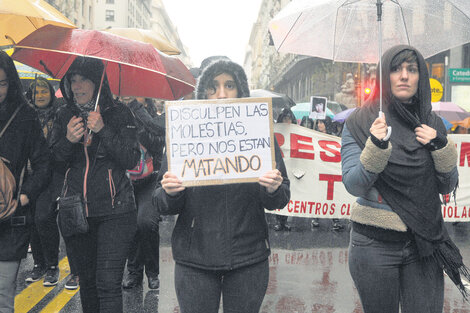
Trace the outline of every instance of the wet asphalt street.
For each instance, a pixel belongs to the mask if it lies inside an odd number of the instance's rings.
[[[288,232],[277,232],[270,230],[272,253],[270,260],[270,279],[268,289],[261,309],[261,313],[334,313],[362,313],[360,301],[349,274],[347,261],[349,236],[348,224],[346,220],[341,221],[347,227],[342,231],[332,231],[330,220],[320,220],[320,227],[311,229],[309,219],[297,218],[289,221],[293,229]],[[174,264],[171,253],[170,242],[171,233],[174,223],[173,217],[165,217],[160,226],[161,241],[160,262],[160,290],[148,290],[146,278],[141,287],[123,291],[124,299],[124,312],[129,313],[155,312],[166,313],[179,313],[173,282]],[[18,280],[18,294],[16,298],[15,313],[38,312],[62,312],[66,313],[81,312],[79,296],[79,292],[64,290],[68,272],[67,258],[62,258],[60,265],[62,279],[55,288],[42,287],[42,281],[28,285],[24,283],[25,274],[32,268],[32,258],[30,254],[22,263]],[[445,278],[445,296],[444,313],[470,313],[470,304],[465,302],[460,293],[450,280]],[[455,225],[447,223],[448,230],[463,254],[466,264],[470,265],[470,223],[462,223]],[[268,222],[273,223],[273,217],[268,214]],[[61,254],[65,250],[62,245]]]

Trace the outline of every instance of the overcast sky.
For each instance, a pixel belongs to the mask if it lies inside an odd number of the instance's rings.
[[[261,0],[163,0],[164,5],[170,18],[177,29],[181,40],[187,48],[194,67],[198,67],[203,59],[209,56],[216,55],[225,55],[237,63],[243,66],[245,54],[253,24],[256,21],[261,3]]]

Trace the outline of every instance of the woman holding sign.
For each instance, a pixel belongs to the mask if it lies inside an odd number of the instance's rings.
[[[458,181],[456,145],[446,138],[446,130],[441,119],[431,111],[431,94],[428,73],[424,58],[415,48],[408,46],[396,46],[389,49],[382,57],[383,116],[379,115],[378,87],[367,104],[353,112],[347,121],[343,131],[341,152],[343,181],[347,190],[358,198],[351,211],[352,228],[350,243],[349,266],[351,275],[358,290],[365,313],[378,312],[398,313],[400,305],[402,312],[443,312],[444,282],[443,270],[464,294],[465,292],[459,273],[468,274],[459,251],[450,238],[446,230],[441,212],[440,194],[446,194],[455,190]],[[386,138],[388,125],[393,129],[390,139]]]
[[[154,202],[162,214],[179,214],[172,237],[172,249],[175,262],[175,288],[182,313],[215,313],[219,311],[220,298],[223,294],[224,312],[235,312],[252,313],[259,312],[267,288],[269,277],[268,258],[270,251],[267,226],[264,209],[282,209],[290,199],[289,181],[279,148],[275,143],[276,169],[269,171],[259,178],[259,183],[243,183],[185,188],[177,176],[169,172],[166,157],[163,162],[159,177],[162,186],[154,193]],[[199,77],[196,92],[196,99],[220,99],[249,97],[249,90],[244,70],[237,64],[227,60],[216,60],[206,67]]]

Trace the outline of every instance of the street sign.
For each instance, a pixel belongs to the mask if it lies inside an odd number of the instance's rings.
[[[440,101],[443,95],[443,87],[439,81],[435,79],[431,78],[430,79],[430,85],[432,96],[431,102],[436,102]]]
[[[470,68],[450,68],[449,71],[449,81],[452,82],[459,82],[470,83]]]

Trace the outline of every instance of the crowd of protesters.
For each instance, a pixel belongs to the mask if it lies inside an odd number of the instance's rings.
[[[290,183],[279,146],[275,139],[275,168],[262,174],[257,183],[237,183],[187,188],[175,174],[169,171],[165,151],[165,119],[161,102],[143,98],[116,98],[111,92],[103,63],[97,59],[76,57],[59,84],[63,99],[56,99],[54,90],[46,79],[37,78],[25,93],[12,60],[5,52],[0,52],[0,157],[16,181],[18,206],[12,217],[0,221],[0,312],[13,312],[17,277],[20,264],[31,244],[34,266],[26,278],[27,283],[42,280],[45,287],[57,285],[59,277],[58,262],[60,233],[64,240],[72,273],[68,284],[71,289],[79,287],[83,313],[123,312],[122,288],[133,288],[141,284],[145,272],[150,289],[159,289],[159,215],[178,215],[172,237],[172,250],[175,263],[175,289],[181,313],[218,313],[222,296],[224,312],[259,312],[268,287],[270,245],[265,210],[283,209],[290,200]],[[446,232],[440,209],[439,193],[446,194],[458,187],[455,145],[448,139],[441,119],[431,112],[430,89],[426,65],[421,54],[411,46],[396,46],[384,53],[382,65],[384,112],[379,114],[376,88],[368,103],[352,113],[344,126],[333,123],[330,117],[314,120],[304,116],[299,125],[330,135],[342,136],[342,160],[343,182],[349,192],[358,197],[351,211],[352,226],[349,250],[349,268],[365,313],[382,312],[398,313],[400,305],[403,312],[443,312],[443,270],[465,295],[460,273],[468,274],[458,250]],[[184,98],[207,99],[245,98],[250,96],[246,74],[242,67],[225,57],[213,57],[205,60],[194,76],[198,78],[195,92]],[[74,198],[86,216],[87,231],[67,235],[64,224],[57,225],[57,199]],[[132,178],[138,162],[152,158],[148,175]],[[292,110],[285,108],[277,118],[277,123],[298,123]],[[276,215],[275,231],[290,230],[287,216]],[[338,219],[332,219],[332,230],[345,228]],[[312,219],[312,227],[319,227],[318,219]],[[392,125],[391,137],[386,135]],[[126,262],[128,274],[124,277]]]

